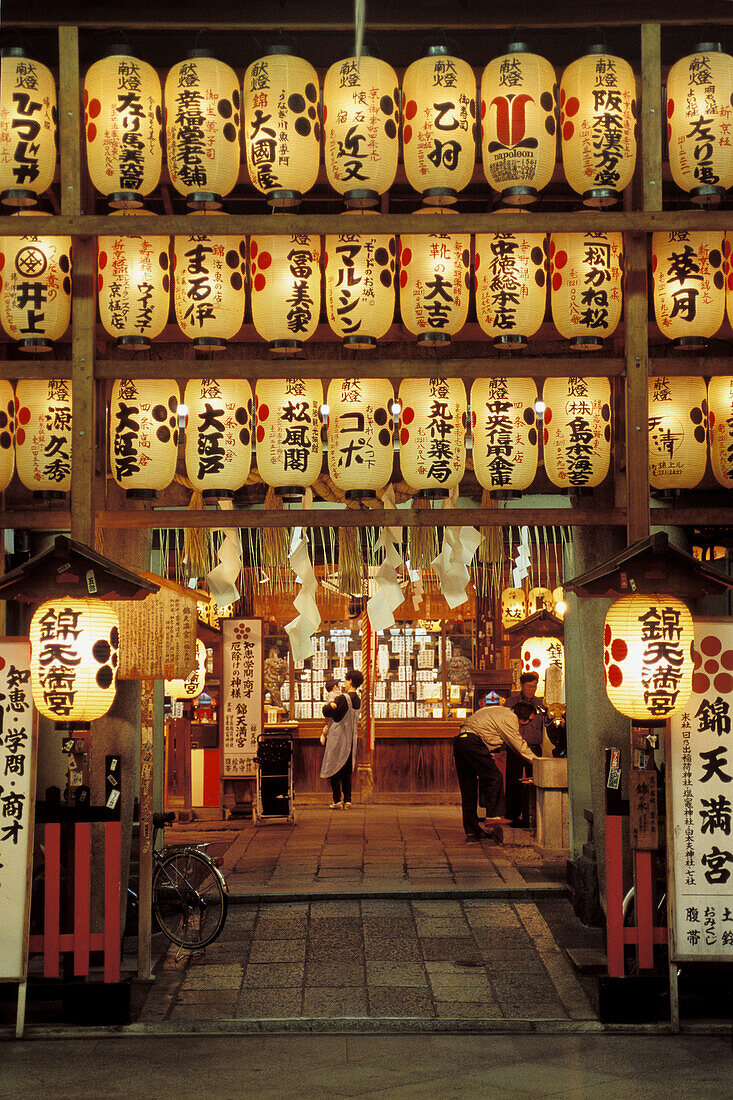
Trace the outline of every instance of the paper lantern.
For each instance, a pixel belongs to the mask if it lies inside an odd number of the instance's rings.
[[[501,607],[502,625],[506,629],[522,621],[527,616],[526,597],[523,588],[511,587],[503,590],[501,594]]]
[[[387,379],[334,379],[330,382],[327,395],[328,415],[328,459],[329,475],[336,486],[344,491],[346,499],[375,498],[377,491],[389,484],[393,467],[393,415],[390,408],[394,400],[392,384]]]
[[[193,487],[207,497],[227,498],[247,481],[251,463],[251,437],[252,391],[249,382],[241,379],[221,379],[205,378],[191,380],[186,384],[185,401],[188,411],[185,454],[187,475]]]
[[[694,488],[701,480],[705,473],[707,454],[706,432],[707,402],[706,386],[703,378],[692,376],[659,377],[649,378],[649,470],[650,484],[654,489],[665,490]]]
[[[278,354],[291,355],[316,333],[321,305],[320,236],[296,235],[260,235],[251,237],[249,250],[253,324],[259,336],[269,343],[270,350]]]
[[[471,392],[471,411],[473,431],[473,463],[475,476],[483,488],[493,492],[499,498],[523,491],[530,486],[536,476],[538,457],[538,436],[534,406],[537,399],[537,388],[534,380],[523,378],[496,377],[479,379],[473,382]]]
[[[191,700],[197,698],[204,689],[206,672],[206,648],[202,640],[197,638],[196,643],[196,665],[189,675],[184,679],[165,680],[164,687],[165,694],[175,700]]]
[[[34,703],[41,714],[56,722],[69,723],[89,722],[106,714],[115,699],[119,642],[119,619],[113,608],[102,600],[67,597],[43,602],[34,613],[30,625],[31,665],[31,687]]]
[[[206,50],[192,50],[186,59],[172,67],[166,80],[165,91],[167,161],[171,182],[178,192],[188,198],[188,206],[207,209],[220,206],[222,197],[228,195],[237,183],[240,164],[240,93],[237,75],[229,65],[215,59]]]
[[[667,82],[667,127],[670,168],[673,180],[696,204],[718,203],[725,191],[733,185],[733,154],[730,143],[730,114],[733,91],[733,57],[722,51],[720,43],[700,43],[692,54],[676,62],[669,71]]]
[[[723,322],[725,303],[724,236],[720,231],[684,231],[656,232],[652,235],[652,266],[655,316],[662,335],[673,341],[674,346],[693,348],[706,346],[707,340],[715,335]]]
[[[173,481],[177,464],[179,387],[176,381],[169,379],[120,379],[114,382],[110,404],[110,469],[115,480],[131,499],[153,499]]]
[[[564,678],[564,645],[558,638],[544,636],[542,637],[530,637],[523,642],[521,650],[522,672],[533,672],[538,675],[537,696],[543,696],[545,688],[545,680],[548,669],[552,666],[560,669],[561,683]]]
[[[723,250],[724,254],[723,263],[723,270],[725,282],[726,304],[726,313],[729,324],[733,325],[732,319],[733,317],[733,234],[725,233],[723,241]]]
[[[72,382],[68,379],[19,380],[16,387],[16,463],[19,480],[41,500],[63,499],[71,487],[72,441]]]
[[[143,350],[149,347],[152,340],[161,334],[168,320],[170,304],[170,237],[155,235],[126,235],[121,229],[118,235],[98,238],[98,298],[100,319],[105,332],[116,338],[117,346],[132,350]],[[123,210],[119,215],[123,218],[127,215]],[[140,211],[137,216],[150,212]]]
[[[554,614],[554,602],[552,593],[548,588],[538,587],[530,589],[527,595],[527,615],[530,616],[541,610],[545,610]]]
[[[393,323],[395,303],[395,278],[397,237],[383,234],[351,234],[327,235],[325,239],[325,291],[328,320],[332,331],[341,338],[344,346],[352,348],[373,348],[386,334]]]
[[[244,321],[245,303],[246,247],[244,237],[212,234],[174,237],[174,297],[177,322],[184,335],[191,339],[194,347],[200,350],[222,350],[239,331]],[[219,216],[214,212],[207,216],[214,218]]]
[[[57,100],[55,83],[51,71],[43,64],[26,56],[25,51],[19,47],[7,47],[2,52],[0,63],[0,113],[4,134],[2,155],[0,159],[0,200],[6,205],[19,207],[34,206],[40,195],[51,186],[56,165],[57,139]]]
[[[711,463],[713,473],[717,482],[727,488],[733,488],[733,376],[717,376],[710,378],[708,385],[708,417]],[[4,407],[0,400],[0,408]]]
[[[450,55],[446,46],[430,46],[426,57],[422,57],[407,68],[402,83],[402,153],[407,181],[429,206],[445,206],[455,202],[459,193],[470,183],[476,161],[476,82],[470,64]]]
[[[244,78],[244,137],[248,170],[253,186],[267,196],[268,202],[275,207],[297,206],[300,198],[314,186],[318,175],[320,140],[320,124],[318,115],[319,85],[316,70],[306,60],[293,56],[287,47],[277,46],[247,68]]]
[[[312,486],[321,473],[322,460],[320,408],[323,401],[322,382],[318,379],[304,379],[293,377],[282,379],[261,379],[257,381],[255,391],[256,454],[258,470],[264,482],[273,488],[285,500],[298,501],[306,488]]]
[[[604,340],[615,332],[621,316],[623,299],[623,234],[598,232],[580,234],[562,233],[550,235],[551,304],[553,321],[561,336],[568,340],[573,350],[590,351],[603,349]]]
[[[395,179],[398,157],[399,90],[397,77],[392,65],[363,53],[358,61],[355,56],[336,62],[327,71],[323,88],[324,111],[324,157],[327,175],[331,187],[343,197],[347,206],[360,208],[376,205],[380,196],[389,190]]]
[[[575,377],[547,378],[543,386],[544,414],[544,453],[546,474],[553,485],[576,492],[597,487],[603,482],[609,470],[611,450],[611,402],[610,383],[607,377]]]
[[[466,396],[464,382],[458,378],[421,378],[403,380],[398,391],[401,408],[400,429],[401,452],[400,457],[402,476],[410,488],[427,498],[446,497],[450,489],[459,485],[465,470],[465,433],[467,418]]]
[[[607,696],[616,710],[637,722],[645,724],[662,724],[685,705],[691,693],[692,683],[694,630],[692,616],[684,603],[674,596],[659,594],[626,596],[613,603],[606,614],[604,637],[604,673]]]
[[[25,236],[0,238],[0,319],[5,330],[22,352],[50,352],[54,343],[63,336],[69,324],[71,305],[71,238],[67,236],[38,235],[30,230],[53,226],[53,219],[34,211],[30,211],[18,216],[44,219],[29,223],[29,231]]]
[[[529,337],[535,334],[543,323],[547,299],[547,271],[546,236],[540,233],[486,233],[475,235],[474,273],[477,319],[483,331],[493,338],[495,346],[514,350],[526,346]]]
[[[87,160],[90,177],[94,186],[114,208],[139,207],[159,183],[162,164],[162,126],[163,116],[161,86],[156,71],[146,62],[129,55],[121,46],[90,67],[85,80],[84,99]]]
[[[563,166],[566,178],[571,188],[582,197],[584,204],[594,207],[604,207],[615,204],[632,179],[636,161],[636,134],[637,102],[636,84],[632,68],[624,59],[608,54],[602,45],[596,45],[584,56],[571,63],[563,73],[560,90],[561,132]]]
[[[404,326],[423,343],[450,342],[450,338],[461,330],[467,318],[469,298],[470,233],[452,234],[447,232],[436,234],[417,233],[401,235],[400,272],[400,309]],[[418,214],[432,213],[427,209],[423,208]],[[446,217],[454,212],[442,211]]]
[[[512,206],[534,202],[538,194],[551,180],[556,159],[556,74],[551,64],[543,58],[528,51],[524,43],[512,43],[505,55],[493,59],[484,69],[481,82],[481,138],[483,170],[489,185],[501,194],[502,201]]]
[[[15,397],[12,385],[9,381],[0,379],[0,492],[4,491],[11,482],[15,465]]]
[[[552,591],[553,605],[553,613],[555,617],[561,620],[564,619],[567,606],[565,598],[564,589],[561,587],[557,587]]]

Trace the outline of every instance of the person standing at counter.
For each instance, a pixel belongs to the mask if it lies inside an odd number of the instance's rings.
[[[364,681],[361,671],[349,669],[345,681],[345,691],[323,707],[323,716],[332,719],[326,737],[326,743],[320,776],[330,780],[333,800],[330,809],[351,808],[351,793],[352,771],[356,760],[358,713],[360,706],[358,691]]]
[[[542,736],[547,717],[547,711],[535,698],[539,680],[537,673],[525,672],[520,677],[520,692],[506,700],[505,706],[514,712],[518,720],[521,734],[535,756],[542,755]],[[513,754],[508,754],[506,762],[506,814],[513,828],[527,828],[529,824],[527,817],[527,806],[521,781],[532,773],[526,761]]]

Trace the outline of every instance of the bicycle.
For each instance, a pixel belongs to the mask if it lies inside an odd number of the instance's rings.
[[[214,941],[222,931],[227,916],[228,900],[228,888],[224,877],[216,863],[204,850],[209,844],[185,846],[160,852],[153,848],[155,866],[152,885],[152,900],[153,912],[160,929],[170,941],[185,950],[201,950]],[[175,821],[175,812],[153,814],[154,838],[159,829]]]

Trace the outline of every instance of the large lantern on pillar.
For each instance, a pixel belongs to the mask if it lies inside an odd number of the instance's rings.
[[[325,239],[325,289],[328,320],[332,331],[342,339],[344,346],[352,348],[373,348],[386,334],[393,323],[395,302],[395,277],[397,237],[383,234],[361,233],[357,234],[327,235]]]
[[[19,207],[34,206],[39,196],[52,184],[56,163],[57,139],[57,102],[55,82],[51,71],[40,62],[30,59],[21,47],[10,47],[3,50],[0,62],[0,113],[4,134],[2,155],[0,159],[0,200],[6,205]]]
[[[153,499],[172,482],[176,471],[178,440],[178,417],[179,389],[176,381],[169,379],[128,379],[114,381],[110,403],[110,468],[115,481],[131,499]]]
[[[228,498],[244,484],[249,474],[251,462],[251,434],[252,392],[249,382],[241,379],[222,379],[204,378],[191,380],[186,384],[185,401],[188,411],[185,454],[187,475],[193,487],[207,497]]]
[[[163,116],[161,86],[156,71],[146,62],[129,55],[124,47],[119,47],[91,66],[86,75],[84,95],[87,160],[90,177],[95,188],[116,208],[139,207],[159,182],[162,164],[162,126]]]
[[[503,590],[501,594],[501,606],[502,626],[506,629],[516,625],[527,616],[526,596],[524,590],[518,587],[510,587]]]
[[[16,386],[16,463],[19,481],[40,499],[48,500],[63,499],[71,486],[72,440],[72,381],[67,379],[19,380]]]
[[[400,306],[403,325],[423,343],[450,342],[450,338],[461,330],[467,318],[469,299],[470,233],[453,234],[449,233],[428,234],[417,233],[401,235],[400,272]],[[418,214],[434,213],[424,207]],[[442,211],[446,218],[452,211]]]
[[[403,80],[403,158],[408,184],[421,195],[423,203],[440,206],[452,204],[471,180],[476,158],[476,84],[472,69],[465,61],[450,55],[447,46],[431,46],[426,56],[412,63],[405,72]]]
[[[481,82],[481,139],[483,168],[488,184],[501,194],[502,201],[511,205],[523,205],[535,201],[538,194],[551,180],[556,158],[556,76],[553,66],[543,58],[528,51],[525,44],[517,42],[509,46],[507,54],[493,59],[484,69]]]
[[[575,492],[596,487],[602,483],[609,471],[611,448],[611,404],[610,383],[607,377],[575,377],[547,378],[543,386],[544,414],[544,457],[547,476],[555,486]]]
[[[656,232],[652,234],[652,255],[653,289],[655,316],[662,335],[673,341],[674,346],[693,348],[706,346],[707,340],[715,335],[723,322],[725,306],[724,237],[720,231],[684,231]]]
[[[730,143],[730,114],[733,91],[733,56],[722,52],[720,43],[700,43],[692,54],[676,62],[670,69],[667,80],[667,126],[670,168],[673,180],[696,204],[718,203],[725,191],[733,185],[733,155]]]
[[[255,391],[255,419],[257,468],[264,482],[286,501],[299,501],[306,488],[312,486],[321,473],[322,459],[320,410],[323,399],[322,382],[318,379],[304,379],[293,377],[282,379],[261,379],[257,381]]]
[[[105,331],[115,338],[118,346],[131,350],[145,350],[163,330],[168,320],[170,301],[170,237],[154,235],[128,236],[121,229],[118,235],[98,238],[98,297],[100,320]]]
[[[633,177],[636,159],[637,96],[635,79],[631,66],[624,59],[608,54],[603,45],[596,45],[584,56],[571,63],[563,73],[560,90],[561,132],[563,165],[567,181],[588,206],[603,207],[615,204]]]
[[[246,247],[244,237],[230,235],[197,235],[174,237],[174,293],[176,316],[181,331],[190,339],[197,350],[222,350],[241,328],[244,319],[245,303]],[[213,213],[209,217],[215,218],[220,215]]]
[[[9,485],[13,475],[15,464],[15,448],[14,444],[15,432],[15,398],[12,384],[6,380],[0,380],[0,492],[4,491]]]
[[[401,408],[400,427],[400,459],[402,475],[409,487],[425,498],[438,498],[447,496],[449,490],[459,485],[464,473],[466,460],[465,437],[467,410],[465,387],[460,378],[421,378],[403,380],[398,391]]]
[[[220,206],[222,197],[228,195],[237,183],[240,164],[240,93],[237,75],[230,66],[213,58],[208,51],[196,49],[190,52],[186,60],[174,65],[169,71],[165,87],[167,161],[171,182],[178,192],[188,198],[188,206],[207,209]]]
[[[538,674],[537,694],[541,697],[544,693],[546,676],[549,668],[554,667],[560,669],[561,683],[564,678],[564,646],[560,639],[550,636],[528,637],[522,644],[521,649],[522,672],[532,672]]]
[[[245,72],[243,104],[244,116],[244,138],[248,170],[253,186],[266,196],[270,204],[276,207],[297,206],[302,196],[314,186],[318,175],[320,140],[320,122],[318,116],[319,86],[317,72],[308,61],[294,56],[286,46],[271,47],[266,55],[252,63]]]
[[[717,482],[727,488],[733,488],[733,375],[711,377],[708,384],[708,415],[710,450],[712,470]]]
[[[164,680],[164,693],[174,700],[190,701],[198,697],[204,689],[206,672],[206,648],[203,641],[197,637],[196,644],[196,665],[189,675],[184,679]]]
[[[706,470],[707,450],[706,434],[707,398],[704,378],[695,376],[657,376],[649,380],[649,474],[651,487],[658,490],[693,489],[701,480]]]
[[[31,686],[34,703],[41,714],[56,722],[70,723],[89,722],[106,714],[115,699],[119,642],[119,620],[113,608],[102,600],[70,597],[46,601],[34,612],[30,627],[31,661]]]
[[[642,724],[662,724],[686,704],[692,688],[694,628],[691,614],[685,604],[674,596],[653,594],[626,596],[613,603],[607,612],[604,635],[604,673],[607,696],[617,711]]]
[[[22,236],[0,238],[0,319],[5,330],[23,352],[51,352],[54,341],[61,339],[68,327],[71,309],[71,237],[32,233],[30,228],[52,227],[54,219],[30,210],[19,217],[43,219],[29,223],[28,232]]]
[[[474,474],[483,488],[495,493],[498,499],[527,489],[535,479],[538,459],[538,437],[535,408],[537,389],[534,380],[525,378],[495,377],[474,380],[471,391],[471,410],[473,433],[473,458]]]
[[[475,251],[474,264],[477,319],[483,331],[493,338],[494,346],[513,350],[526,346],[528,338],[537,332],[544,319],[547,297],[547,271],[546,236],[540,233],[484,233],[475,235]]]
[[[399,90],[396,73],[388,63],[362,53],[361,58],[350,57],[335,63],[327,71],[323,88],[324,111],[324,157],[329,183],[343,198],[348,207],[367,207],[376,205],[380,196],[389,190],[395,179],[398,156]]]
[[[346,499],[374,498],[377,492],[388,484],[393,470],[393,417],[391,409],[394,398],[392,384],[386,379],[350,379],[332,379],[327,392],[328,418],[328,457],[329,475],[336,486],[344,491]]]
[[[300,349],[304,342],[315,334],[319,320],[321,297],[321,281],[320,262],[321,240],[319,236],[299,235],[260,235],[251,237],[249,246],[252,312],[253,324],[259,336],[268,343],[273,353],[289,355]]]
[[[553,321],[561,336],[570,341],[571,349],[578,351],[594,351],[603,349],[604,340],[615,332],[621,316],[623,299],[623,237],[621,233],[590,232],[581,234],[569,233],[550,234],[551,304]]]

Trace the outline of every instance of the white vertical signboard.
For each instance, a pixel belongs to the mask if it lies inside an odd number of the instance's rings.
[[[695,619],[695,655],[691,697],[685,707],[671,718],[668,751],[668,836],[670,840],[669,879],[671,906],[671,958],[680,961],[733,961],[733,620]]]
[[[257,751],[257,740],[262,732],[262,713],[263,652],[262,625],[260,619],[222,619],[223,679],[223,739],[222,776],[227,779],[254,775],[254,761]]]

